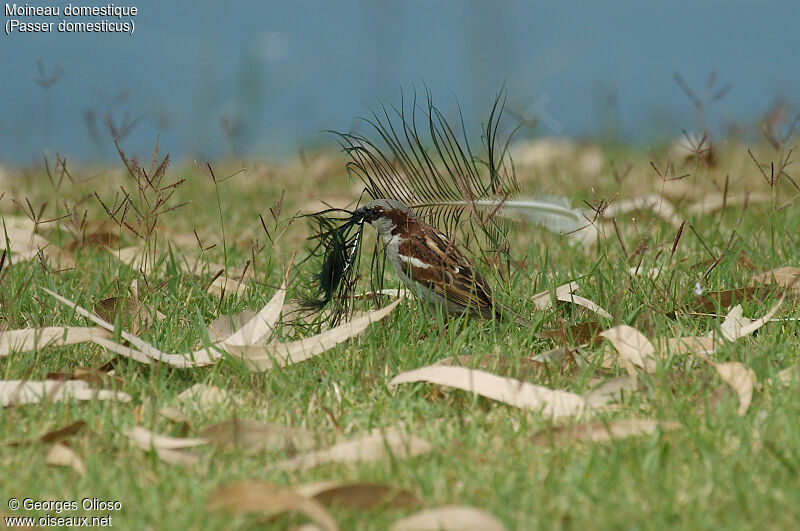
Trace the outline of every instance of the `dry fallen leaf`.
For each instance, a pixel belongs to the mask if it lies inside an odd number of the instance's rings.
[[[91,337],[93,342],[111,351],[143,363],[149,363],[153,361],[160,361],[174,367],[183,368],[199,367],[213,365],[222,354],[214,348],[202,349],[192,353],[182,354],[169,354],[162,352],[129,332],[122,330],[121,337],[130,343],[135,348],[125,347],[114,342],[100,337]],[[76,313],[87,318],[104,329],[113,332],[114,328],[111,324],[73,302],[49,290],[42,289],[60,302],[74,309]]]
[[[800,268],[792,267],[783,267],[762,274],[754,276],[754,282],[765,284],[775,283],[781,287],[790,288],[794,290],[800,291]]]
[[[57,346],[77,344],[91,341],[95,338],[106,338],[112,336],[112,332],[96,327],[46,327],[15,330],[0,331],[0,357],[8,356],[11,352],[22,353],[43,348],[47,346]]]
[[[648,374],[656,371],[656,365],[655,350],[652,344],[641,332],[627,325],[619,325],[602,332],[599,335],[609,340],[617,351],[624,366],[632,378],[636,378],[636,374],[631,365],[644,369]]]
[[[421,500],[415,495],[409,491],[395,486],[379,483],[344,483],[336,481],[321,481],[296,487],[295,491],[302,495],[316,500],[327,506],[338,506],[352,509],[371,510],[377,508],[401,508],[406,509],[415,507],[422,504]]]
[[[312,448],[316,442],[315,436],[309,431],[301,429],[261,423],[253,420],[234,419],[209,426],[199,432],[199,437],[216,443],[220,445],[232,444],[240,447],[246,451],[258,451],[263,449],[274,450],[281,449],[291,452],[295,452]]]
[[[736,305],[729,311],[720,327],[720,332],[724,338],[733,341],[736,337],[740,337],[741,330],[752,323],[752,320],[743,315],[743,309],[741,305]],[[711,334],[713,337],[713,332]]]
[[[534,444],[547,445],[551,444],[556,445],[577,441],[594,442],[608,442],[612,440],[652,434],[658,429],[666,432],[680,428],[681,424],[674,422],[663,422],[647,419],[627,419],[604,422],[596,422],[546,429],[536,433],[532,436]]]
[[[47,239],[33,232],[34,230],[12,225],[4,224],[0,221],[0,251],[5,250],[11,252],[11,257],[26,260],[34,259],[38,254],[40,250],[49,249],[53,246]]]
[[[72,436],[81,431],[86,425],[86,421],[79,420],[56,430],[53,430],[39,437],[39,442],[46,444],[55,443]]]
[[[275,325],[280,317],[284,302],[289,278],[285,277],[283,283],[280,288],[266,305],[251,319],[242,326],[238,331],[223,339],[226,345],[242,346],[263,344],[269,336],[273,333]]]
[[[131,397],[126,393],[104,390],[91,389],[87,382],[70,380],[66,381],[56,380],[35,381],[9,380],[1,380],[0,385],[0,405],[5,406],[23,404],[35,404],[46,400],[50,401],[89,400],[113,400],[125,402],[131,401]]]
[[[140,246],[130,246],[132,247],[119,248],[117,249],[107,248],[108,252],[114,256],[119,260],[129,266],[133,269],[145,273],[149,273],[151,270],[151,262],[145,260],[147,252],[145,248]]]
[[[395,309],[402,300],[397,300],[385,307],[368,313],[322,333],[303,340],[280,344],[271,344],[263,346],[241,346],[224,344],[227,351],[233,355],[242,358],[247,366],[254,370],[263,371],[293,363],[297,363],[318,355],[349,339],[358,335],[362,332],[371,324],[384,318]]]
[[[612,315],[607,311],[594,302],[586,298],[570,293],[570,295],[557,299],[564,302],[569,302],[588,309],[597,314],[608,319],[613,319]]]
[[[301,495],[290,489],[266,483],[253,481],[243,481],[224,485],[215,490],[209,497],[206,504],[207,511],[228,511],[236,514],[253,513],[264,513],[270,516],[276,516],[288,512],[299,512],[311,520],[322,529],[328,531],[335,531],[339,529],[338,524],[322,505],[317,501]]]
[[[552,306],[551,291],[543,291],[532,296],[531,299],[538,309],[543,310],[551,308]],[[563,300],[571,294],[579,289],[578,283],[573,281],[555,288],[554,293],[556,300]]]
[[[171,406],[167,406],[159,409],[158,414],[170,421],[176,424],[181,424],[188,428],[188,420],[184,413],[179,409],[175,407]]]
[[[576,394],[559,390],[555,390],[514,379],[502,377],[482,371],[461,367],[433,365],[396,375],[387,385],[394,386],[404,383],[426,382],[467,391],[520,408],[541,411],[544,416],[555,418],[566,416],[576,416],[582,414],[587,404],[584,398]]]
[[[559,340],[571,345],[580,345],[598,340],[598,334],[603,328],[599,321],[588,321],[570,325],[561,324],[558,328],[547,330],[543,330],[535,334],[535,337],[540,338]]]
[[[46,379],[51,380],[81,380],[85,381],[91,386],[98,389],[108,388],[114,390],[121,390],[124,386],[125,382],[120,376],[116,375],[112,362],[108,362],[98,367],[76,367],[73,372],[69,373],[52,372],[48,374]]]
[[[63,442],[57,442],[50,449],[46,457],[46,464],[53,466],[71,467],[83,477],[87,471],[83,460],[73,449]]]
[[[200,458],[197,454],[183,450],[155,449],[156,455],[163,461],[169,464],[185,465],[190,466],[199,462]]]
[[[156,449],[171,450],[177,450],[209,444],[209,440],[198,438],[181,438],[166,436],[154,433],[140,426],[136,426],[125,433],[137,446],[144,450]]]
[[[369,314],[335,329],[306,340],[287,344],[264,347],[229,345],[224,341],[218,345],[183,354],[165,353],[134,335],[122,329],[121,336],[133,346],[127,347],[101,337],[92,337],[93,342],[113,352],[143,363],[158,361],[177,368],[203,367],[215,364],[224,352],[221,347],[234,352],[246,352],[255,353],[256,365],[269,365],[271,361],[270,349],[277,349],[276,355],[286,354],[289,360],[298,361],[314,355],[350,337],[347,333],[355,335],[364,329],[370,322],[378,320],[390,312],[397,305],[394,303],[388,307]],[[263,309],[240,330],[229,337],[235,343],[263,340],[270,331],[280,313],[286,283]],[[113,325],[73,302],[49,290],[43,289],[47,293],[106,330],[113,332]]]
[[[292,470],[299,470],[312,468],[321,465],[331,463],[347,463],[379,461],[391,458],[406,458],[428,453],[432,448],[429,442],[405,432],[398,428],[391,428],[382,433],[376,430],[367,435],[335,444],[329,448],[300,455],[291,459],[278,463],[277,467]]]
[[[702,336],[682,336],[674,338],[662,338],[659,344],[660,350],[670,352],[674,354],[697,354],[703,356],[712,355],[716,349],[716,342],[714,338]]]
[[[241,312],[231,315],[223,315],[217,318],[206,327],[209,337],[213,343],[217,343],[229,337],[239,330],[256,315],[256,311],[250,309],[246,309]]]
[[[579,284],[575,281],[559,286],[554,290],[555,300],[563,302],[572,303],[586,308],[606,318],[611,319],[612,317],[607,311],[592,301],[580,296],[574,294],[579,288]],[[548,309],[552,306],[551,291],[543,291],[531,297],[532,302],[541,310]]]
[[[751,403],[753,393],[757,380],[755,372],[741,363],[737,362],[726,362],[722,363],[712,363],[722,379],[737,393],[739,401],[738,413],[741,417],[745,415]]]
[[[506,527],[499,519],[484,510],[468,506],[456,505],[450,505],[430,509],[426,509],[415,514],[396,521],[390,525],[389,531],[505,531]]]
[[[208,444],[209,440],[194,438],[181,438],[166,436],[154,433],[140,426],[136,426],[125,433],[137,446],[146,451],[154,450],[159,458],[165,462],[172,464],[176,464],[193,465],[199,461],[199,456],[182,450]]]
[[[635,392],[638,387],[638,382],[629,376],[621,376],[601,383],[592,389],[585,397],[590,407],[595,408],[601,407],[610,401],[615,400],[624,392]]]
[[[217,296],[220,297],[233,294],[237,297],[241,297],[245,292],[248,286],[242,279],[232,279],[226,276],[220,275],[211,282],[208,287],[208,291]]]
[[[735,341],[753,333],[771,320],[780,308],[785,298],[785,293],[768,312],[761,318],[757,320],[751,320],[741,316],[741,307],[735,308],[731,312],[731,314],[736,313],[730,320],[734,321],[725,328],[721,330],[722,336],[729,341]]]
[[[713,312],[720,308],[726,308],[738,303],[764,297],[769,294],[769,289],[750,286],[728,290],[710,291],[704,293],[689,303],[666,314],[672,318],[681,313],[706,312]]]

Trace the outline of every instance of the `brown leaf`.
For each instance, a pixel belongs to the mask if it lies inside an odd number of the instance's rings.
[[[422,504],[421,500],[414,494],[407,490],[391,485],[379,483],[343,483],[335,481],[322,481],[296,487],[295,491],[302,495],[316,500],[327,506],[338,506],[352,509],[369,510],[388,507],[406,509],[415,507]]]
[[[106,363],[98,367],[78,367],[71,373],[48,373],[47,380],[81,380],[87,382],[91,387],[99,389],[104,388],[109,388],[115,390],[121,390],[125,383],[122,378],[112,373],[113,369],[111,363]]]
[[[459,367],[433,365],[396,375],[387,385],[394,386],[405,383],[426,382],[467,391],[523,409],[540,410],[544,416],[553,418],[582,415],[586,405],[585,399],[573,393],[559,390],[555,390],[514,379],[500,377],[483,371]]]
[[[416,456],[430,452],[432,448],[428,442],[418,437],[406,433],[397,428],[391,428],[382,433],[376,430],[365,436],[338,443],[326,449],[307,453],[279,463],[277,467],[292,470],[299,470],[312,468],[321,465],[331,463],[347,463],[380,461],[392,457],[401,459]]]
[[[59,429],[48,432],[40,437],[39,441],[44,444],[49,444],[58,442],[70,437],[78,433],[86,426],[86,421],[80,420],[72,423]]]
[[[210,495],[206,503],[207,511],[226,511],[240,514],[256,512],[274,516],[289,512],[299,512],[311,520],[324,530],[335,531],[339,529],[338,524],[322,505],[318,502],[289,489],[266,483],[253,481],[242,481],[221,486]]]
[[[667,316],[673,318],[681,313],[704,312],[711,312],[715,311],[719,308],[726,308],[739,303],[752,300],[758,297],[763,298],[769,293],[765,288],[758,288],[750,286],[736,289],[716,291],[709,291],[698,297],[693,301],[672,311],[667,313]]]
[[[538,338],[560,340],[566,344],[577,345],[583,344],[597,339],[603,326],[597,321],[589,321],[566,326],[563,325],[555,329],[540,331],[534,335]]]
[[[389,527],[389,531],[505,531],[506,527],[499,519],[484,510],[468,506],[451,505],[423,510],[415,514],[396,521]]]
[[[72,467],[79,475],[84,476],[87,471],[83,459],[79,456],[66,444],[62,442],[56,442],[51,448],[46,457],[46,464],[53,466]]]
[[[239,446],[247,451],[256,451],[264,449],[274,450],[281,449],[294,453],[299,450],[311,449],[315,444],[315,437],[311,432],[302,429],[266,424],[252,420],[235,419],[208,426],[199,432],[199,437],[223,445],[231,444]]]
[[[65,250],[73,252],[79,247],[96,246],[113,248],[118,246],[120,241],[118,228],[109,224],[95,223],[87,221],[82,234],[76,237],[64,246]]]
[[[534,444],[545,445],[558,445],[577,441],[588,442],[608,442],[612,440],[652,434],[658,429],[666,432],[680,428],[681,424],[674,422],[663,422],[647,419],[628,419],[605,422],[596,422],[546,429],[536,433],[532,436]]]

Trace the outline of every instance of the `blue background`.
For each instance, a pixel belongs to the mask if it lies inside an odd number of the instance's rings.
[[[495,94],[505,82],[511,110],[528,118],[539,115],[539,126],[523,135],[572,135],[646,143],[709,124],[718,129],[733,122],[753,123],[779,98],[796,108],[800,102],[800,5],[796,2],[721,1],[670,2],[640,1],[575,2],[379,1],[171,1],[138,3],[135,34],[18,34],[0,36],[0,99],[0,162],[26,164],[40,159],[46,148],[82,161],[111,160],[114,148],[101,120],[108,112],[118,124],[126,112],[141,119],[124,142],[127,149],[147,151],[160,131],[163,148],[179,158],[262,157],[291,154],[301,148],[333,141],[317,133],[324,129],[350,130],[355,118],[382,100],[397,104],[401,90],[429,87],[437,104],[449,116],[456,116],[456,97],[469,123],[477,126],[486,116]],[[711,70],[718,71],[713,91],[731,83],[731,90],[700,117],[671,76],[676,70],[701,97]],[[39,57],[48,71],[59,64],[65,75],[46,92],[34,82]],[[237,135],[226,135],[220,120],[239,125]],[[99,134],[93,138],[87,123],[92,121]]]

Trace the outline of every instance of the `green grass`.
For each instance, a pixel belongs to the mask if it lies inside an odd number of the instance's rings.
[[[605,443],[535,444],[531,435],[556,424],[531,411],[523,411],[465,393],[422,384],[386,387],[392,376],[455,355],[470,355],[477,364],[485,354],[500,354],[509,362],[491,371],[550,387],[584,394],[596,380],[625,375],[624,369],[599,367],[603,343],[588,345],[586,366],[530,368],[523,360],[560,345],[534,336],[537,331],[593,320],[595,316],[569,305],[538,313],[528,301],[533,294],[579,278],[581,294],[611,311],[614,321],[600,320],[604,328],[623,323],[636,327],[651,339],[706,333],[718,327],[722,318],[684,315],[671,319],[665,313],[696,298],[692,291],[699,279],[706,292],[749,286],[753,274],[786,265],[797,266],[800,253],[800,214],[795,201],[781,211],[762,203],[694,217],[685,215],[685,206],[732,175],[730,190],[770,192],[742,146],[729,146],[716,167],[676,161],[673,174],[692,174],[679,183],[693,187],[686,200],[675,200],[682,216],[690,218],[673,255],[676,229],[646,213],[619,217],[618,226],[630,258],[625,256],[614,230],[595,246],[584,248],[536,228],[519,228],[514,236],[517,257],[527,256],[527,267],[503,280],[484,267],[503,302],[532,317],[533,327],[523,330],[509,323],[440,318],[410,300],[360,336],[306,362],[264,373],[249,372],[239,361],[227,359],[208,369],[178,370],[117,358],[116,371],[133,402],[48,403],[4,408],[0,417],[0,514],[42,515],[6,509],[8,498],[80,500],[87,497],[121,501],[122,511],[112,514],[114,527],[125,529],[208,529],[240,527],[260,522],[259,517],[206,512],[206,500],[221,484],[246,479],[291,486],[323,479],[384,482],[416,492],[427,507],[460,503],[487,509],[512,529],[553,528],[791,528],[800,520],[800,387],[780,384],[776,374],[800,359],[797,321],[769,323],[754,336],[721,347],[713,359],[740,362],[753,369],[759,381],[752,405],[744,417],[737,416],[737,399],[709,365],[686,355],[665,355],[654,374],[640,376],[641,388],[591,420],[643,418],[680,422],[681,429]],[[166,314],[142,335],[165,352],[181,352],[204,345],[205,325],[221,315],[262,307],[273,294],[293,251],[304,257],[308,225],[298,220],[273,245],[264,234],[257,215],[261,214],[275,239],[269,209],[286,189],[281,223],[311,199],[353,196],[338,155],[320,154],[310,163],[258,168],[219,184],[219,201],[213,183],[190,166],[168,173],[188,178],[173,200],[193,203],[162,216],[157,250],[166,255],[168,240],[182,241],[146,279],[95,245],[76,249],[75,268],[59,272],[56,263],[6,262],[0,275],[0,327],[8,329],[89,323],[39,289],[50,288],[89,309],[100,299],[124,294],[131,282],[138,281],[142,304]],[[205,426],[235,417],[312,430],[323,444],[403,422],[434,447],[429,455],[357,465],[330,465],[289,473],[275,466],[287,453],[266,451],[251,455],[237,448],[202,447],[196,466],[169,465],[133,445],[123,433],[137,424],[162,434],[192,436]],[[607,160],[632,160],[633,170],[623,183],[606,176],[585,181],[566,159],[559,168],[560,182],[545,181],[545,173],[519,170],[529,189],[569,195],[574,200],[661,192],[662,184],[649,165],[650,154],[617,150],[604,153]],[[37,172],[8,189],[0,205],[3,216],[23,215],[10,198],[46,206],[47,218],[64,214],[63,201],[87,209],[89,221],[107,218],[90,191],[109,201],[124,179],[111,174],[79,185],[64,181],[58,191]],[[0,357],[1,379],[44,379],[48,373],[101,365],[113,357],[95,345],[78,345]],[[229,266],[254,271],[244,296],[219,298],[204,290],[214,273],[186,276],[174,262],[185,257],[215,263],[224,261],[223,237]],[[241,404],[204,408],[187,406],[188,432],[157,414],[160,408],[176,404],[176,395],[199,381],[228,390]],[[40,435],[78,420],[85,420],[88,428],[67,440],[87,464],[87,475],[44,464],[48,446],[35,442]],[[393,509],[368,512],[331,508],[342,529],[381,529],[413,511]],[[41,225],[41,232],[62,249],[71,242],[66,220]],[[744,303],[745,315],[759,318],[776,301],[776,293]],[[308,265],[295,269],[287,300],[299,296],[311,272]],[[628,268],[641,262],[643,270],[658,266],[663,272],[655,282],[628,274]],[[777,317],[798,317],[798,303],[790,296]],[[776,192],[779,206],[794,195],[784,182]],[[210,249],[202,252],[191,244],[193,228]],[[286,528],[304,520],[283,516],[274,524]],[[706,246],[721,260],[707,276],[709,255]],[[295,338],[298,332],[285,325],[282,337]],[[122,230],[122,246],[138,242]]]

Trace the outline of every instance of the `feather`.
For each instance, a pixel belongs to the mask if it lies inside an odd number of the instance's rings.
[[[346,219],[325,217],[329,210],[311,215],[317,222],[316,232],[309,240],[316,240],[317,244],[313,247],[307,260],[313,257],[322,258],[320,268],[314,279],[314,294],[303,298],[302,305],[305,309],[319,311],[333,301],[335,306],[331,315],[332,325],[336,323],[349,309],[353,287],[357,279],[363,228],[362,220],[350,216]],[[343,212],[351,214],[348,210]]]
[[[564,234],[578,230],[588,223],[581,210],[572,208],[568,199],[555,197],[543,197],[541,198],[523,198],[502,200],[482,199],[475,200],[471,203],[475,208],[490,212],[501,217],[513,219],[521,219],[543,227],[551,231]],[[466,201],[441,202],[440,206],[455,206],[468,207]]]
[[[466,221],[473,234],[483,236],[479,241],[488,241],[492,249],[508,253],[507,232],[512,224],[508,218],[522,218],[556,232],[567,233],[585,224],[581,212],[571,208],[568,200],[555,198],[520,198],[520,188],[508,149],[509,144],[519,126],[513,129],[504,141],[500,141],[501,122],[505,105],[504,90],[497,95],[486,122],[482,128],[482,153],[475,153],[467,139],[466,127],[459,109],[460,125],[455,130],[433,104],[430,92],[426,90],[427,105],[418,105],[416,91],[409,106],[402,97],[400,107],[383,105],[368,119],[363,119],[376,135],[372,138],[360,133],[334,133],[350,159],[347,168],[349,175],[362,181],[372,199],[389,198],[400,200],[429,222],[452,236]]]

